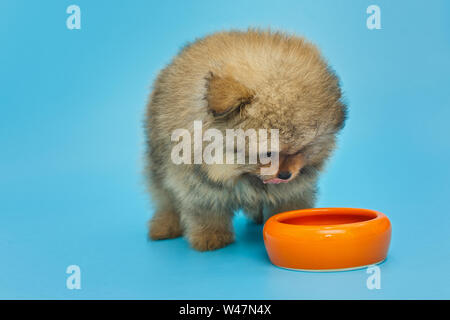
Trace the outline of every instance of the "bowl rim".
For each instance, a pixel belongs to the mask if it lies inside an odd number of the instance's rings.
[[[326,207],[322,208],[314,208],[300,209],[282,212],[274,215],[266,222],[270,221],[281,225],[285,228],[318,229],[347,228],[360,227],[376,222],[387,217],[382,213],[376,210],[360,208],[340,207]],[[373,218],[359,222],[343,223],[336,224],[314,225],[290,224],[281,221],[283,220],[303,216],[319,216],[322,215],[364,215],[373,217]]]

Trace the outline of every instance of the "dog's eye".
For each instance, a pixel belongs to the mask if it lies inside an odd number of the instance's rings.
[[[249,99],[245,100],[244,100],[239,103],[238,108],[242,108],[251,103],[251,100]]]

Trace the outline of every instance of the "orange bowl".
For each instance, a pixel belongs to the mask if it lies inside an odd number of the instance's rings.
[[[389,247],[391,235],[391,225],[387,216],[382,213],[373,210],[352,208],[312,208],[281,213],[273,216],[265,223],[263,231],[264,241],[269,258],[273,264],[283,268],[310,271],[329,271],[355,269],[379,263],[385,260]]]

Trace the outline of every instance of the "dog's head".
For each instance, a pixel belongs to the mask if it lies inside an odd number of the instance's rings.
[[[335,146],[336,133],[343,127],[346,116],[346,108],[341,99],[341,92],[338,79],[322,58],[315,47],[299,38],[288,38],[278,35],[279,39],[273,39],[267,43],[263,41],[241,50],[231,53],[226,65],[211,71],[206,77],[206,91],[207,111],[211,116],[210,126],[215,127],[224,132],[228,129],[256,130],[265,129],[269,135],[266,140],[270,141],[272,130],[277,130],[279,144],[267,143],[267,150],[258,146],[252,150],[246,149],[246,160],[254,152],[258,153],[258,163],[254,164],[216,165],[208,167],[209,176],[217,180],[223,180],[244,175],[256,175],[265,183],[275,183],[288,182],[312,171],[320,169]],[[277,166],[271,170],[261,171],[269,166],[277,161]],[[245,136],[246,142],[252,143],[250,136]],[[235,148],[232,152],[243,152]],[[263,141],[258,138],[258,145]],[[266,158],[265,164],[260,160]],[[267,157],[271,160],[268,164]]]

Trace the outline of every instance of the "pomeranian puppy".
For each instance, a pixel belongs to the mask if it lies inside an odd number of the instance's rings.
[[[157,208],[149,224],[149,237],[155,240],[185,236],[193,248],[200,251],[213,250],[226,246],[234,241],[232,218],[235,211],[241,208],[255,223],[261,223],[272,215],[283,211],[314,207],[317,176],[335,146],[336,135],[343,126],[346,116],[346,108],[341,98],[341,91],[338,79],[314,45],[299,37],[278,32],[255,30],[214,33],[183,48],[170,64],[161,71],[156,79],[147,109],[145,123],[147,139],[146,168],[150,190]],[[174,131],[181,129],[194,135],[196,121],[201,124],[203,132],[212,128],[225,136],[229,129],[277,130],[277,143],[271,144],[264,156],[277,163],[277,167],[269,173],[261,174],[261,169],[268,166],[267,162],[245,163],[190,161],[174,161],[174,147],[180,139],[174,141]],[[183,150],[185,160],[189,160],[198,148],[193,140],[187,139],[190,148]],[[224,154],[230,153],[229,147],[223,146]],[[231,152],[237,153],[242,150],[235,148]],[[208,143],[203,139],[200,147]],[[217,152],[217,157],[226,156]]]

